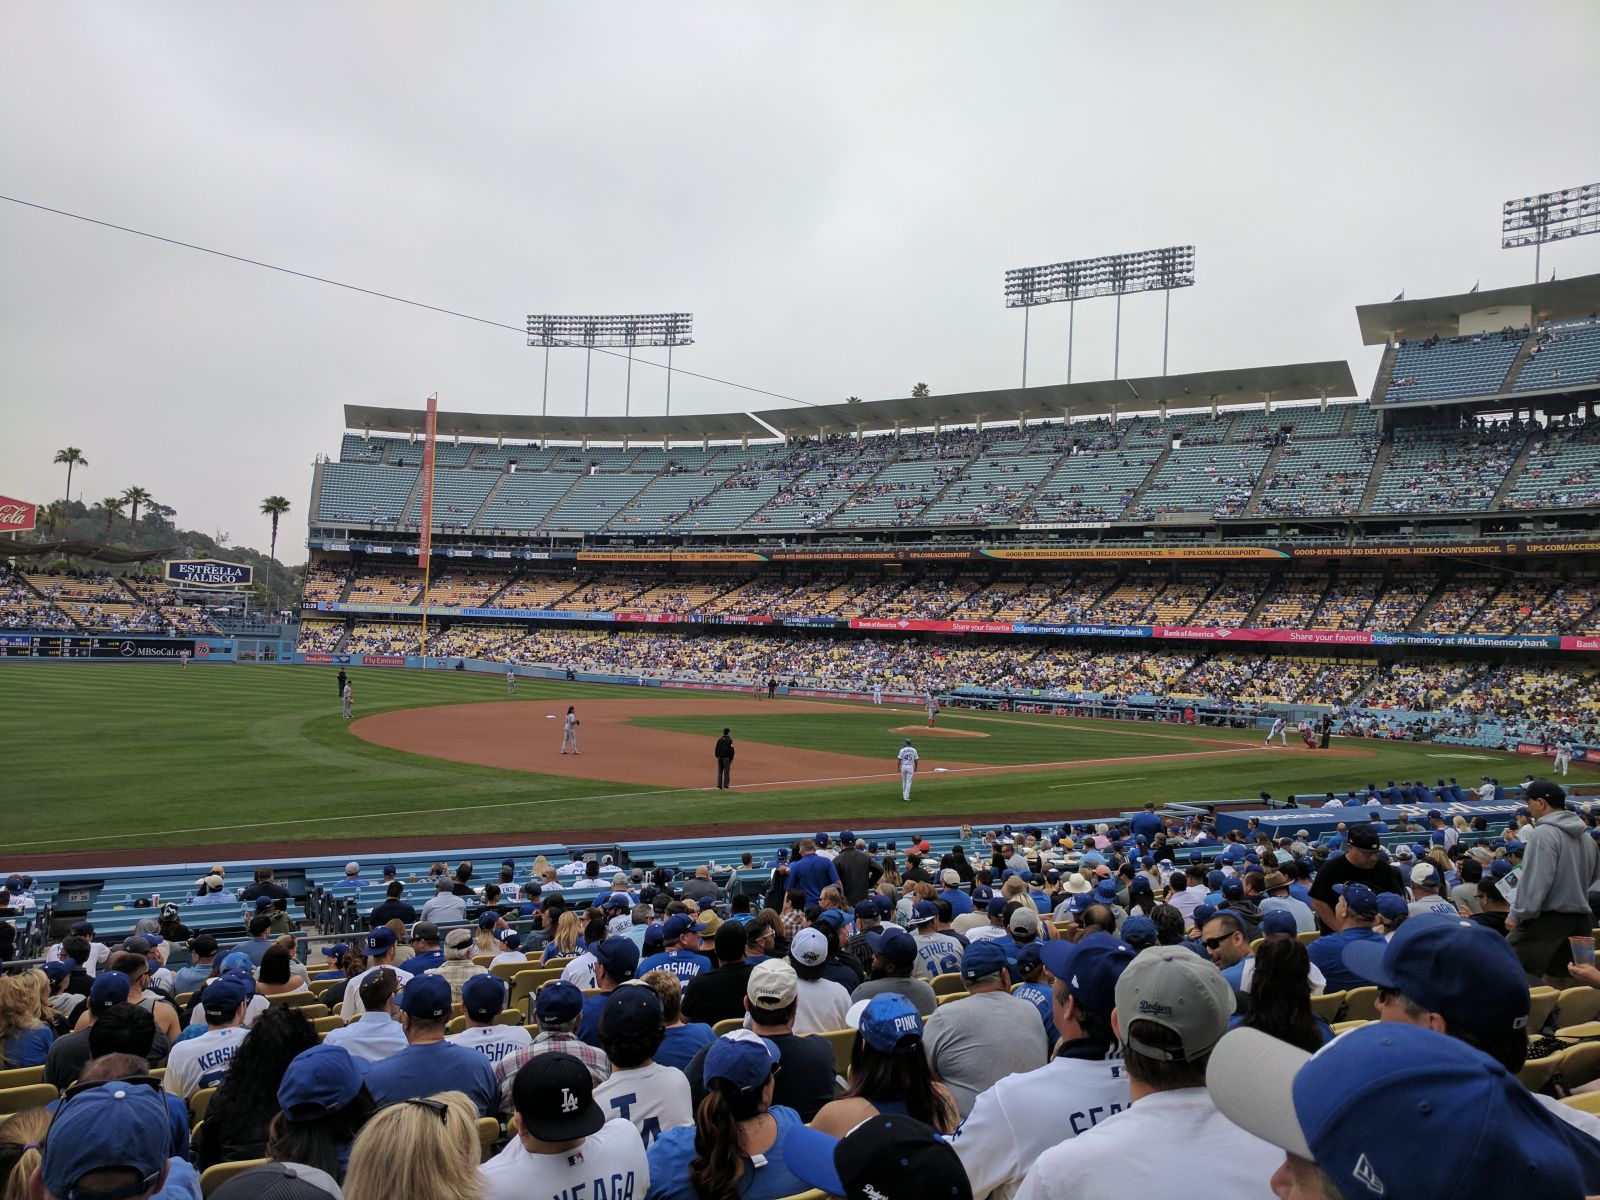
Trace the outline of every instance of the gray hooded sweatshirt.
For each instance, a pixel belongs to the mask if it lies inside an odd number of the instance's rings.
[[[1590,837],[1582,819],[1572,811],[1559,808],[1536,820],[1524,836],[1525,849],[1523,870],[1511,907],[1511,915],[1520,922],[1535,918],[1545,913],[1590,913],[1588,891],[1600,875],[1600,849]]]

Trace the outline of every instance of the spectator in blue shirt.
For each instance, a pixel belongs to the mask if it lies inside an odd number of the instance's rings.
[[[494,1071],[483,1055],[472,1049],[447,1041],[445,1035],[452,1005],[450,983],[439,975],[415,975],[406,983],[396,1003],[408,1044],[403,1050],[372,1065],[367,1077],[368,1088],[378,1106],[435,1094],[446,1080],[450,1089],[463,1092],[476,1107],[480,1117],[498,1115],[500,1102]]]
[[[1346,946],[1363,941],[1384,942],[1383,936],[1372,928],[1380,915],[1377,894],[1364,884],[1350,883],[1342,886],[1342,892],[1335,910],[1338,931],[1318,938],[1307,947],[1311,960],[1325,975],[1327,992],[1341,991],[1368,985],[1372,982],[1356,974],[1344,961],[1343,952]]]
[[[814,839],[806,838],[799,843],[801,854],[800,858],[789,866],[785,887],[791,889],[799,889],[804,893],[806,906],[820,905],[821,891],[829,885],[843,886],[832,860],[817,854],[817,844]]]

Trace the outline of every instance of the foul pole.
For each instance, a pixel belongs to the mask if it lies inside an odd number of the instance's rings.
[[[438,393],[428,396],[426,405],[424,450],[423,454],[419,552],[424,575],[422,595],[422,615],[420,653],[426,667],[431,571],[431,533],[433,501]]]

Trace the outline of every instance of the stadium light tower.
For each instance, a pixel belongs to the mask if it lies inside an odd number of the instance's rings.
[[[1502,248],[1517,248],[1533,244],[1536,250],[1534,283],[1540,282],[1542,245],[1547,242],[1600,232],[1600,182],[1508,201],[1503,204],[1502,228]]]
[[[1194,246],[1183,245],[1012,270],[1005,272],[1004,294],[1007,308],[1024,308],[1023,387],[1027,386],[1028,318],[1032,306],[1066,301],[1069,305],[1069,325],[1067,382],[1071,382],[1075,304],[1078,300],[1115,295],[1117,307],[1113,378],[1118,376],[1120,364],[1120,323],[1121,301],[1123,294],[1159,290],[1166,293],[1163,341],[1163,376],[1167,371],[1170,295],[1174,288],[1194,286]]]
[[[589,414],[589,383],[593,349],[626,348],[628,363],[625,416],[631,415],[631,368],[634,348],[641,346],[668,348],[666,410],[669,416],[672,373],[672,352],[675,347],[693,344],[691,313],[661,313],[628,315],[529,315],[527,319],[527,346],[545,348],[544,392],[542,412],[547,415],[549,352],[552,347],[578,347],[586,350],[584,416]]]

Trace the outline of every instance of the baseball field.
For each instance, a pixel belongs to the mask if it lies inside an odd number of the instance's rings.
[[[239,854],[336,852],[344,845],[380,849],[491,840],[603,840],[890,822],[1011,819],[1124,809],[1146,799],[1228,799],[1356,787],[1393,778],[1520,779],[1531,759],[1459,747],[1337,740],[1328,752],[1261,746],[1260,733],[1029,715],[945,711],[932,732],[919,708],[523,680],[512,697],[502,676],[353,668],[354,721],[341,716],[333,667],[58,663],[0,667],[0,721],[11,734],[2,779],[10,866],[113,862]],[[731,792],[714,791],[713,742],[727,726],[737,747]],[[902,803],[895,755],[908,736],[922,755],[911,802]],[[579,719],[579,755],[560,755],[562,717],[570,704]],[[1574,765],[1572,782],[1600,781],[1600,771]]]

